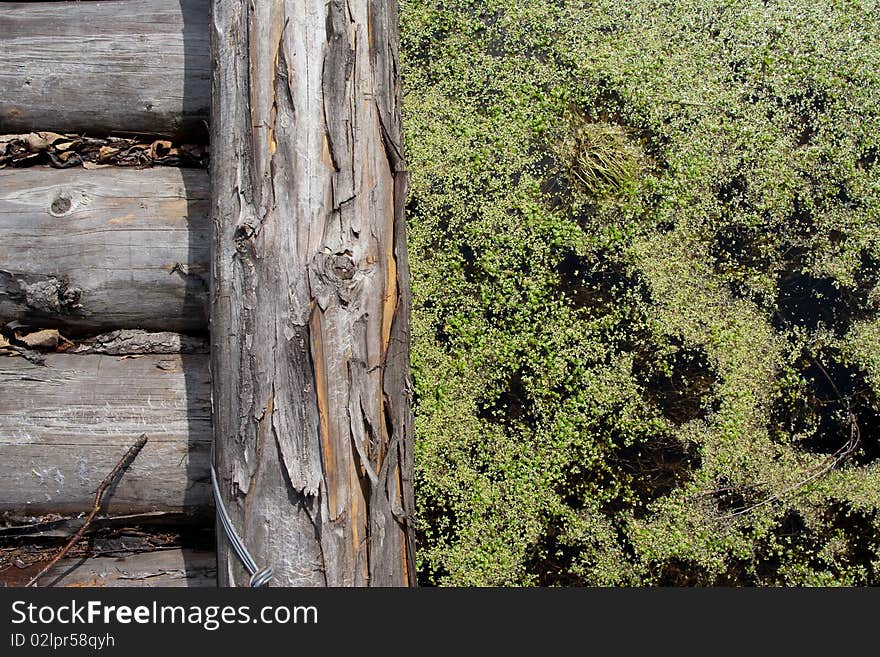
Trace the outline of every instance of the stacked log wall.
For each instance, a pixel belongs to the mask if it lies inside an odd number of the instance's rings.
[[[99,166],[76,157],[60,160],[35,154],[7,161],[0,172],[0,355],[0,461],[6,483],[0,491],[0,585],[22,585],[65,542],[94,504],[95,489],[142,432],[149,441],[105,497],[93,536],[40,580],[40,585],[107,586],[214,586],[217,580],[212,534],[213,514],[210,482],[211,398],[206,314],[209,280],[209,193],[207,173],[203,168]],[[119,135],[171,140],[172,144],[206,144],[210,101],[209,0],[104,1],[0,3],[0,135],[46,132],[53,138],[72,133],[99,139]],[[45,329],[58,330],[58,343],[30,345],[27,337]],[[187,529],[168,530],[168,517]],[[0,138],[0,167],[5,146]],[[55,166],[26,166],[34,161]]]

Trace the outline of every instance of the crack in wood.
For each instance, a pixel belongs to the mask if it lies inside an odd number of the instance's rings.
[[[376,64],[363,33],[368,0],[307,0],[259,6],[232,0],[214,5],[234,24],[245,25],[246,43],[216,39],[218,70],[214,76],[220,101],[213,124],[214,174],[212,189],[219,223],[214,256],[215,295],[212,316],[212,368],[227,375],[215,376],[215,420],[222,479],[233,480],[258,471],[246,492],[247,502],[230,512],[255,554],[276,567],[278,582],[326,585],[388,585],[412,583],[406,566],[408,531],[395,519],[395,509],[406,506],[397,473],[404,466],[397,441],[411,438],[397,408],[409,405],[407,396],[386,413],[386,398],[405,394],[391,383],[406,374],[384,370],[409,364],[395,355],[408,315],[398,240],[406,238],[397,228],[396,172],[403,162],[389,160],[387,141],[400,130],[383,130],[375,97]],[[396,57],[396,30],[384,16],[381,29],[373,27],[372,37],[395,45],[382,53]],[[278,450],[253,450],[263,440],[268,415]],[[219,577],[233,581],[244,576],[227,562]],[[255,195],[225,193],[238,188],[249,180]]]

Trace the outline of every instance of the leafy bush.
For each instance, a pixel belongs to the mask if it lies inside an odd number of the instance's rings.
[[[543,0],[403,0],[401,57],[408,159],[413,176],[409,210],[414,296],[413,357],[417,418],[417,485],[420,579],[426,585],[863,585],[880,583],[880,288],[880,77],[880,13],[875,1],[721,0],[550,2]]]

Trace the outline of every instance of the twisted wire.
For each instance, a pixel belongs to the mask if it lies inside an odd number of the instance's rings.
[[[260,569],[236,531],[222,500],[212,454],[211,476],[215,506],[223,531],[236,554],[250,574],[249,587],[265,587],[274,575],[271,565]]]

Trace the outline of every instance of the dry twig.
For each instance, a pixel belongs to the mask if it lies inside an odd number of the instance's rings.
[[[107,489],[142,450],[148,439],[147,434],[142,434],[137,440],[127,451],[101,483],[96,492],[93,507],[82,526],[77,531],[63,548],[27,583],[25,587],[31,587],[61,559],[66,555],[69,551],[83,536],[100,509],[103,496]]]
[[[806,472],[804,478],[776,493],[770,495],[758,502],[715,518],[717,520],[724,520],[744,515],[760,507],[767,505],[804,486],[834,469],[860,445],[860,432],[856,416],[849,411],[850,431],[850,439],[840,448],[835,452],[827,457],[821,464]]]
[[[844,396],[831,376],[815,355],[808,354],[810,359],[830,385],[837,397],[836,401],[840,403],[846,411],[849,423],[850,433],[849,439],[833,453],[827,456],[822,462],[803,473],[803,478],[775,493],[770,494],[758,502],[737,509],[713,519],[717,521],[730,519],[747,514],[756,509],[776,501],[808,484],[835,469],[839,465],[861,445],[861,434],[857,417],[851,408],[850,400]],[[736,489],[736,487],[725,487],[708,492],[707,495],[713,495],[717,493]],[[775,315],[791,328],[791,324],[776,311]],[[743,489],[756,488],[758,484],[741,488]]]

